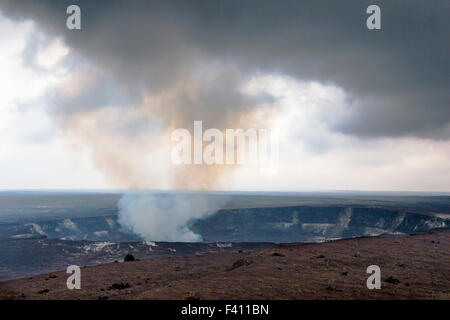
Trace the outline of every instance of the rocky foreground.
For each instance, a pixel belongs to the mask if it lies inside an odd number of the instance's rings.
[[[7,299],[450,299],[450,231],[399,237],[374,237],[347,239],[324,243],[284,245],[250,252],[210,253],[188,257],[153,258],[139,261],[121,262],[81,268],[81,290],[69,290],[65,284],[69,275],[63,271],[22,279],[0,282],[0,299]],[[378,265],[381,269],[381,289],[369,290],[365,284],[369,275],[365,272],[369,265]]]

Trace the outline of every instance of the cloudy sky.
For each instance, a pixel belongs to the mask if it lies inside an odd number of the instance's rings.
[[[0,189],[222,189],[245,190],[379,190],[450,191],[450,93],[449,28],[450,2],[444,1],[376,1],[381,9],[381,30],[367,30],[365,10],[373,1],[215,1],[50,1],[0,0]],[[280,131],[279,171],[272,175],[262,175],[255,167],[199,166],[174,166],[170,160],[170,133],[177,128],[192,128],[192,120],[202,120],[205,128],[268,128]],[[82,30],[66,29],[66,7],[76,3],[81,7]]]

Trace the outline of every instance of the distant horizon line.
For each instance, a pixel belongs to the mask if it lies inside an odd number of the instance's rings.
[[[385,190],[352,190],[340,189],[304,190],[193,190],[171,189],[145,189],[141,190],[135,189],[46,189],[28,188],[26,189],[0,189],[0,193],[91,193],[114,194],[137,193],[214,193],[218,194],[222,193],[231,194],[307,194],[325,194],[329,193],[334,194],[349,194],[354,193],[371,195],[369,194],[380,195],[386,194],[407,195],[441,195],[450,196],[450,191],[431,191]]]

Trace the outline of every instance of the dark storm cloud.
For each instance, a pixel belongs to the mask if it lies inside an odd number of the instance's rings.
[[[360,136],[389,136],[410,135],[446,138],[444,128],[450,122],[449,59],[450,47],[448,33],[449,28],[450,2],[443,1],[295,1],[76,1],[82,9],[82,31],[70,31],[65,28],[65,8],[74,1],[46,1],[2,0],[0,7],[8,17],[33,19],[50,33],[63,36],[68,44],[93,62],[113,73],[123,85],[131,87],[141,93],[157,93],[173,85],[203,61],[218,60],[236,66],[242,78],[222,85],[219,90],[204,93],[196,102],[201,108],[232,108],[239,109],[240,105],[259,104],[254,102],[239,103],[248,98],[239,96],[237,90],[242,80],[258,72],[268,72],[286,74],[301,80],[315,80],[343,87],[353,98],[353,115],[333,129]],[[367,17],[365,10],[369,4],[378,4],[382,11],[382,30],[371,31],[366,28],[365,21]],[[237,100],[238,106],[231,106]]]

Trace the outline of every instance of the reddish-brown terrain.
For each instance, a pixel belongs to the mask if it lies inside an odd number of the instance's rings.
[[[81,272],[81,290],[69,290],[66,286],[67,274],[63,271],[29,278],[0,282],[0,298],[7,299],[450,299],[450,231],[402,237],[377,237],[348,239],[324,243],[284,245],[275,248],[258,250],[250,253],[212,253],[188,257],[154,258],[140,261],[115,263],[83,268]],[[366,268],[370,265],[378,265],[381,269],[382,289],[369,291],[366,286]],[[120,289],[120,283],[129,288]]]

